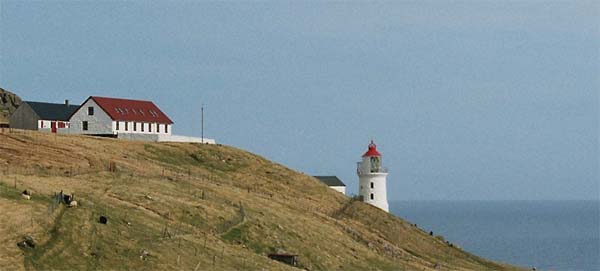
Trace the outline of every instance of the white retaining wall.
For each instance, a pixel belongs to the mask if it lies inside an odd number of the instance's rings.
[[[204,138],[204,139],[196,137],[183,136],[175,135],[159,135],[158,142],[178,142],[197,143],[212,144],[216,144],[216,142],[214,139],[210,139]]]
[[[146,141],[157,142],[171,142],[192,143],[216,144],[216,140],[212,139],[193,137],[175,135],[161,134],[140,134],[122,133],[117,134],[117,138],[123,139],[134,140]]]

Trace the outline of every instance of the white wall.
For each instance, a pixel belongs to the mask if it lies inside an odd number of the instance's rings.
[[[175,142],[194,143],[215,144],[217,143],[214,139],[210,139],[204,138],[204,139],[196,137],[192,137],[175,135],[159,135],[158,142]]]
[[[39,120],[38,123],[38,131],[45,132],[51,132],[51,125],[52,121],[46,120]],[[66,121],[56,121],[57,128],[57,132],[60,133],[66,133],[70,126],[70,123]],[[65,128],[59,128],[59,122],[63,122],[65,124]]]
[[[157,142],[170,142],[193,143],[216,144],[216,141],[213,139],[206,139],[202,140],[202,138],[183,136],[164,134],[154,134],[146,133],[148,134],[136,133],[120,133],[116,136],[121,139],[135,140]]]
[[[345,195],[346,193],[346,187],[344,186],[330,186],[330,188],[341,193]]]
[[[119,129],[117,129],[117,121],[113,121],[112,125],[112,129],[115,134],[156,134],[171,135],[171,129],[172,125],[170,124],[148,123],[124,121],[118,121],[119,125]],[[167,133],[165,133],[165,124],[167,127]],[[142,132],[142,124],[144,128]],[[134,124],[136,129],[134,130]]]
[[[388,212],[389,208],[387,198],[387,191],[386,187],[387,177],[388,173],[371,173],[359,175],[359,195],[363,196],[364,202],[371,204],[375,206]],[[372,193],[375,199],[371,200],[371,195]],[[371,183],[373,183],[373,188],[371,188]]]
[[[113,122],[106,112],[99,107],[91,98],[85,104],[81,106],[71,118],[70,121],[70,126],[69,133],[76,134],[110,135],[113,134]],[[94,115],[90,116],[88,114],[88,107],[94,107]],[[86,131],[83,130],[83,121],[88,121],[88,130]]]
[[[38,122],[38,129],[50,129],[51,125],[51,122],[50,121],[40,120]]]

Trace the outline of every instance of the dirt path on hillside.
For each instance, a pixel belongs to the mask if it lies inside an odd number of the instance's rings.
[[[166,217],[159,212],[155,210],[151,209],[140,204],[133,203],[120,198],[113,194],[108,194],[105,196],[129,207],[132,207],[157,218],[165,218],[169,219],[170,218]]]

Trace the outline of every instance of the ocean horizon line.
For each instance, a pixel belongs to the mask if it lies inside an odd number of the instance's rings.
[[[600,203],[600,199],[404,199],[400,200],[389,200],[389,202],[596,202]]]

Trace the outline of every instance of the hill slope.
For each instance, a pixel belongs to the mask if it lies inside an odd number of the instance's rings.
[[[78,136],[49,135],[33,132],[0,135],[0,244],[0,266],[18,270],[80,270],[85,269],[116,270],[298,270],[268,259],[266,255],[275,251],[299,254],[300,267],[312,270],[435,270],[517,270],[512,267],[491,262],[462,251],[400,219],[363,203],[354,201],[328,188],[312,178],[252,154],[230,147],[211,145],[144,143]],[[52,195],[62,190],[75,195],[79,208],[67,208],[52,201]],[[37,243],[35,248],[20,249],[16,243],[31,234]],[[33,192],[32,200],[25,200],[18,194],[25,189]],[[97,222],[100,215],[108,217],[106,226]]]
[[[8,119],[12,113],[16,110],[21,103],[21,100],[19,96],[4,89],[0,88],[0,123],[8,123]]]

